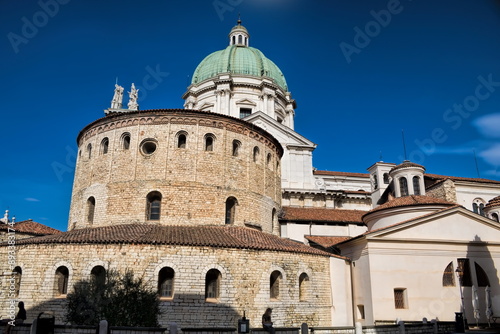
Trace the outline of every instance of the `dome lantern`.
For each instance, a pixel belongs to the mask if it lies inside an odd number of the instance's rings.
[[[249,34],[247,30],[244,26],[241,25],[241,19],[238,19],[237,24],[237,25],[232,28],[229,34],[229,46],[235,45],[236,46],[243,46],[248,47],[249,45]]]

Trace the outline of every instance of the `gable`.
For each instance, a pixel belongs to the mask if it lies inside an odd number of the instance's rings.
[[[279,123],[267,115],[259,111],[248,116],[242,119],[253,124],[260,127],[272,135],[284,146],[296,146],[314,150],[316,146],[313,142],[304,137],[293,130]]]
[[[484,242],[492,242],[497,243],[500,239],[500,225],[492,220],[473,213],[463,208],[459,207],[429,215],[373,232],[368,234],[368,239],[381,239],[385,238],[389,239],[424,240],[429,240],[469,242],[475,240],[480,240]]]

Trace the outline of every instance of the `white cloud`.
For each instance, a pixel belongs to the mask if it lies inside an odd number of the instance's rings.
[[[500,113],[492,113],[494,114],[489,114],[481,117],[473,121],[472,123],[480,133],[484,136],[488,138],[500,138]]]
[[[485,161],[493,166],[500,166],[500,143],[495,143],[488,148],[478,153],[479,156],[485,160]]]
[[[40,200],[35,198],[31,198],[29,197],[24,199],[27,201],[32,202],[39,202]]]

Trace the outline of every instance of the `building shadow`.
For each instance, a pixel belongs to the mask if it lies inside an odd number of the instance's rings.
[[[231,327],[236,328],[239,320],[243,315],[230,306],[217,302],[207,302],[204,295],[194,294],[175,294],[172,299],[160,299],[160,313],[158,317],[159,326],[164,328],[169,327],[171,323],[176,323],[178,328],[201,328],[214,327],[227,328]],[[24,323],[31,323],[35,319],[43,312],[42,317],[55,316],[55,324],[69,324],[66,320],[66,315],[68,302],[66,298],[62,297],[60,298],[53,298],[34,306],[26,308],[27,312],[27,319]],[[86,312],[82,308],[82,313]]]
[[[460,283],[463,295],[463,300],[465,311],[465,316],[470,326],[473,326],[477,323],[474,317],[473,298],[473,285],[477,288],[478,294],[479,314],[480,316],[478,321],[481,325],[487,323],[486,310],[486,286],[490,286],[490,294],[491,296],[493,315],[500,315],[500,287],[498,273],[495,262],[492,257],[489,247],[489,243],[484,241],[476,234],[474,239],[468,243],[467,250],[466,259],[459,259],[463,264],[461,268],[464,272]]]

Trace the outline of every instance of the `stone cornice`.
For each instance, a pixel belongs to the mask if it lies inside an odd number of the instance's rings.
[[[79,147],[82,142],[100,133],[110,130],[137,125],[180,124],[195,125],[218,128],[248,136],[263,143],[274,151],[280,158],[283,154],[283,148],[276,138],[264,130],[252,124],[237,118],[220,114],[186,109],[159,109],[155,110],[145,110],[134,112],[112,114],[91,123],[82,129],[77,138],[77,143]]]

